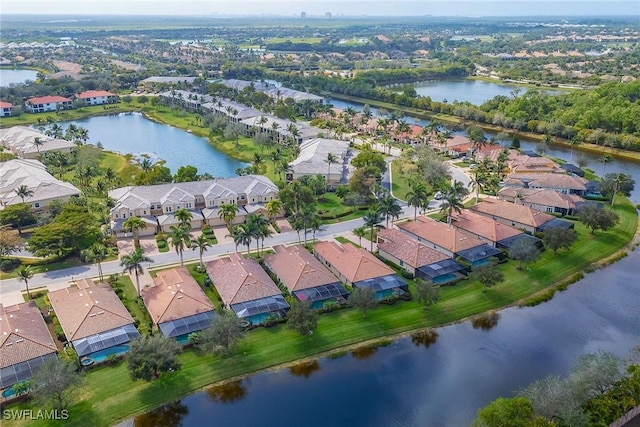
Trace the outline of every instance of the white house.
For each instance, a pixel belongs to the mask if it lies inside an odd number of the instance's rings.
[[[0,117],[8,117],[12,115],[13,111],[13,106],[11,103],[5,102],[0,101]]]
[[[76,98],[83,101],[88,105],[96,105],[113,104],[117,102],[117,96],[111,92],[100,90],[89,90],[76,95]]]
[[[72,100],[68,98],[60,96],[45,96],[43,97],[37,97],[28,99],[25,104],[27,111],[34,113],[50,112],[51,111],[55,112],[59,109],[72,109]]]

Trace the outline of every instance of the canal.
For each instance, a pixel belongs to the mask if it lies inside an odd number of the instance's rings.
[[[387,347],[357,351],[335,358],[324,358],[305,366],[257,374],[226,387],[218,387],[192,395],[135,419],[135,426],[142,427],[157,425],[174,426],[208,425],[214,422],[230,426],[415,426],[446,427],[469,426],[478,410],[499,396],[509,396],[536,379],[555,374],[566,375],[579,356],[603,349],[625,357],[640,340],[640,282],[637,278],[637,266],[640,261],[640,251],[636,251],[616,264],[589,274],[547,303],[534,307],[504,309],[493,323],[476,325],[469,321],[437,329],[438,337],[432,342],[403,337]]]

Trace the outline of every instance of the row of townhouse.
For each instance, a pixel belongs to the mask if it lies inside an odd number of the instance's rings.
[[[239,210],[233,223],[243,222],[247,214],[264,212],[264,204],[278,196],[278,187],[266,177],[257,174],[231,178],[144,186],[130,186],[111,190],[108,195],[117,202],[110,212],[113,233],[121,237],[128,232],[122,227],[125,220],[133,216],[140,217],[148,223],[147,228],[139,232],[141,236],[154,234],[159,229],[167,231],[171,225],[180,223],[173,214],[178,210],[185,209],[193,212],[192,228],[200,228],[203,224],[216,225],[224,224],[219,214],[221,205],[235,204]]]
[[[25,126],[14,126],[8,128],[0,129],[0,146],[9,151],[17,157],[23,159],[36,159],[46,152],[57,151],[67,154],[77,145],[64,139],[51,137],[35,129]]]
[[[65,110],[72,109],[74,100],[66,97],[54,95],[48,95],[50,96],[34,97],[26,100],[24,104],[26,111],[33,113],[55,112],[61,110]],[[112,104],[117,102],[117,96],[111,92],[100,90],[90,90],[75,95],[74,99],[82,101],[90,106]],[[14,105],[7,102],[0,102],[0,107],[1,117],[8,117],[14,114]]]

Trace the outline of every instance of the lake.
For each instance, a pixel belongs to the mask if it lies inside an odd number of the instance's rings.
[[[477,410],[499,396],[508,396],[537,379],[554,374],[567,375],[578,356],[603,349],[624,357],[640,340],[640,283],[637,279],[637,266],[640,261],[640,251],[635,251],[618,263],[590,274],[545,304],[528,308],[509,308],[501,311],[493,324],[473,325],[470,321],[436,329],[439,335],[434,342],[403,338],[386,347],[360,350],[337,358],[323,358],[306,366],[257,374],[226,387],[218,387],[197,393],[136,418],[135,426],[209,425],[214,420],[221,425],[238,426],[276,425],[281,426],[415,426],[446,427],[469,426]]]
[[[23,83],[28,80],[35,81],[37,77],[37,71],[28,69],[14,69],[0,68],[0,87],[7,87],[12,84],[18,84]]]
[[[238,161],[215,149],[206,138],[194,135],[181,129],[149,120],[139,113],[122,113],[117,115],[99,116],[73,121],[60,123],[65,128],[69,123],[86,128],[89,132],[89,143],[96,144],[100,142],[105,149],[125,154],[131,153],[137,156],[147,154],[153,159],[161,159],[166,160],[166,166],[174,173],[182,165],[192,165],[197,167],[199,173],[207,172],[215,177],[230,177],[235,176],[235,169],[245,167],[249,164]]]
[[[418,82],[409,86],[414,88],[419,96],[430,97],[433,101],[453,103],[454,101],[465,102],[469,102],[475,105],[479,105],[499,95],[511,97],[515,89],[521,93],[527,92],[527,88],[480,80],[464,79],[459,80],[440,80],[424,81]],[[535,89],[550,94],[564,93],[562,91],[543,88]],[[398,93],[402,93],[402,88],[399,88]]]

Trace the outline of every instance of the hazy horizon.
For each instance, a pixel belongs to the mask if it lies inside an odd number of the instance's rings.
[[[236,1],[220,0],[187,0],[181,1],[169,0],[2,0],[1,14],[6,15],[146,15],[152,16],[167,15],[177,16],[258,16],[262,15],[297,16],[303,11],[309,16],[322,16],[328,12],[336,16],[418,16],[422,15],[467,17],[536,16],[611,16],[620,15],[640,17],[640,2],[623,0],[542,1],[526,0],[482,0],[478,1],[464,0],[435,1],[425,0],[378,1],[356,0],[330,1],[272,0],[240,0]]]

